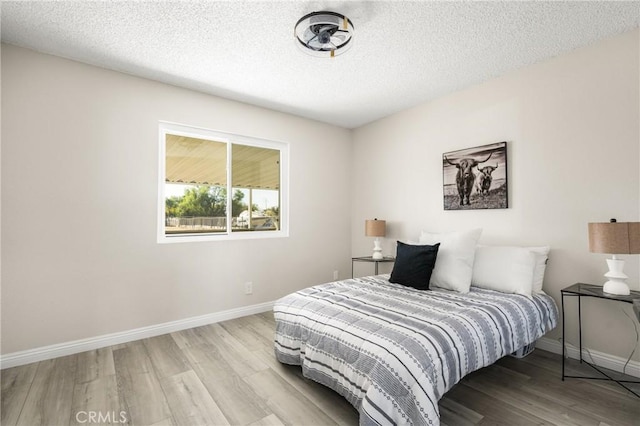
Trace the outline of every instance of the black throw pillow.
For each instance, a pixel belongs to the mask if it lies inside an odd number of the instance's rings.
[[[411,245],[397,241],[397,252],[394,266],[389,281],[422,290],[428,290],[431,276],[436,260],[438,250],[440,244],[430,245]]]

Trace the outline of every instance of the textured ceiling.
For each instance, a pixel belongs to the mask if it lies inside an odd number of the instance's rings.
[[[155,80],[318,120],[349,128],[354,128],[404,109],[559,54],[638,27],[640,19],[640,2],[397,2],[385,1],[205,2],[57,2],[1,1],[1,37],[4,42]],[[305,54],[294,44],[293,27],[304,14],[317,10],[331,10],[346,14],[355,26],[353,48],[343,55],[335,58],[316,58]]]

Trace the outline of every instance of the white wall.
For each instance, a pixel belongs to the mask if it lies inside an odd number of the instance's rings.
[[[395,253],[395,239],[417,239],[421,229],[440,231],[483,227],[482,244],[548,245],[552,247],[544,288],[560,303],[560,289],[577,282],[603,283],[606,270],[605,255],[588,253],[587,223],[616,217],[619,221],[640,221],[639,34],[635,31],[521,70],[364,126],[354,132],[353,164],[352,243],[354,255],[370,252],[371,241],[362,236],[364,219],[376,217],[387,220],[388,232],[384,254]],[[442,153],[500,141],[508,141],[509,208],[504,210],[444,211],[442,197]],[[633,325],[622,309],[632,316],[631,305],[589,299],[584,306],[584,336],[587,347],[623,358],[629,355],[636,343]],[[638,256],[626,256],[626,271],[633,289],[640,290]],[[567,318],[571,330],[577,325],[573,318],[575,301],[571,300]],[[577,333],[571,332],[566,340],[577,343]],[[551,336],[560,336],[560,326]],[[638,352],[633,359],[640,360]]]
[[[134,77],[3,44],[2,49],[2,354],[116,332],[272,301],[299,288],[331,280],[336,269],[345,277],[350,273],[350,185],[350,132],[339,128]],[[277,239],[174,244],[156,244],[158,129],[159,119],[290,143],[290,238]],[[254,281],[254,295],[246,296],[243,292],[244,281]]]

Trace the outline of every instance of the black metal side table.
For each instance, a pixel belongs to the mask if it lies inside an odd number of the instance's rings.
[[[395,257],[391,256],[385,256],[381,259],[375,259],[371,256],[367,256],[363,257],[352,257],[352,279],[354,275],[354,262],[367,262],[375,264],[375,275],[378,275],[378,267],[379,263],[386,263],[395,262]]]
[[[562,316],[562,381],[566,378],[575,378],[614,381],[640,399],[640,395],[624,384],[626,383],[640,383],[640,381],[624,380],[618,380],[613,378],[593,364],[583,359],[582,352],[582,337],[581,314],[581,301],[582,297],[592,297],[633,304],[635,300],[640,300],[640,291],[631,291],[631,294],[626,296],[609,294],[603,292],[603,287],[584,283],[577,283],[561,290]],[[566,353],[565,336],[565,317],[564,302],[565,296],[572,296],[578,298],[579,356],[580,363],[585,363],[597,371],[605,377],[570,376],[565,374],[565,357]]]

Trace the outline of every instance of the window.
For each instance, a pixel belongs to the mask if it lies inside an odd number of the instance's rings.
[[[205,241],[231,239],[280,237],[288,235],[287,211],[288,145],[283,143],[161,122],[160,127],[160,170],[158,217],[158,242]]]

